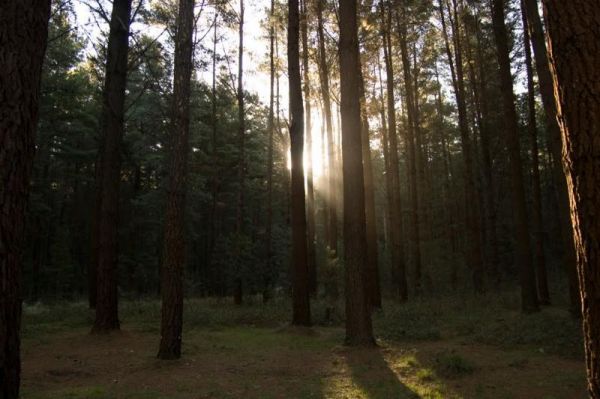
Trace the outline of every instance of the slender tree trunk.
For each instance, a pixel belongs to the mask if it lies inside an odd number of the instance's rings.
[[[390,208],[390,218],[392,242],[392,265],[395,282],[397,286],[399,297],[401,301],[406,301],[408,297],[404,251],[402,240],[403,224],[400,188],[399,166],[395,102],[394,85],[394,76],[391,41],[391,10],[387,10],[387,15],[382,5],[382,25],[384,28],[382,33],[384,53],[384,60],[386,68],[387,80],[387,99],[389,154],[391,174],[392,190],[392,205]]]
[[[190,103],[190,83],[193,66],[192,62],[194,18],[194,0],[179,0],[179,10],[175,43],[173,107],[173,134],[171,140],[171,151],[169,165],[169,178],[165,216],[164,247],[161,280],[162,309],[161,338],[158,359],[178,359],[181,355],[182,322],[183,316],[183,274],[185,263],[185,202],[188,152],[189,147]]]
[[[528,22],[522,1],[522,17],[524,29],[525,64],[527,73],[528,101],[528,130],[531,142],[532,164],[532,224],[535,238],[534,253],[536,270],[537,286],[540,304],[545,305],[550,305],[550,300],[544,251],[544,228],[542,214],[541,183],[540,179],[536,113],[535,106],[535,97],[532,60]]]
[[[119,329],[117,268],[118,264],[118,212],[122,137],[124,132],[125,92],[126,88],[131,6],[131,0],[114,0],[111,18],[107,52],[107,56],[102,117],[101,121],[102,133],[100,152],[100,204],[99,209],[97,282],[96,315],[92,331],[98,334]]]
[[[600,124],[600,50],[600,6],[595,0],[575,0],[567,2],[554,0],[543,0],[548,31],[549,57],[552,68],[557,104],[557,114],[562,136],[564,169],[567,177],[577,259],[579,283],[581,289],[582,311],[589,393],[592,398],[600,398],[600,225],[597,213],[600,208],[600,164],[600,143],[598,139],[598,128]]]
[[[581,303],[577,273],[577,262],[575,249],[573,228],[571,221],[567,183],[561,160],[562,154],[561,132],[556,117],[557,113],[552,78],[549,65],[542,21],[539,14],[537,0],[524,0],[528,21],[528,26],[532,44],[541,95],[546,118],[546,124],[550,139],[550,148],[553,160],[552,169],[558,208],[558,217],[560,228],[560,238],[563,250],[563,263],[568,275],[571,313],[576,316],[581,316]]]
[[[494,35],[496,43],[499,67],[505,126],[505,138],[508,149],[512,188],[514,223],[515,227],[516,259],[520,271],[522,310],[526,312],[534,312],[539,310],[536,289],[535,274],[530,253],[531,243],[528,229],[525,194],[522,171],[522,163],[520,155],[520,146],[518,134],[518,125],[511,71],[508,41],[508,35],[504,19],[504,0],[492,0],[492,18]]]
[[[364,182],[365,204],[366,237],[367,243],[367,261],[365,271],[365,278],[367,294],[370,306],[376,308],[381,308],[381,297],[379,276],[378,255],[378,247],[375,202],[375,196],[372,165],[371,157],[369,124],[366,101],[364,77],[361,68],[359,74],[361,113],[361,135],[362,155]]]
[[[289,9],[288,18],[288,62],[290,105],[290,136],[292,165],[291,172],[291,191],[292,245],[293,285],[293,317],[292,324],[297,325],[310,325],[309,275],[307,260],[307,229],[305,203],[303,156],[304,138],[304,115],[302,93],[302,85],[300,71],[299,39],[300,34],[299,7],[298,0],[288,0]]]
[[[31,174],[35,151],[35,134],[38,118],[38,104],[40,89],[40,79],[47,40],[50,0],[7,0],[0,9],[0,57],[2,64],[0,71],[0,162],[0,177],[2,184],[0,191],[0,282],[0,399],[17,399],[19,395],[21,366],[20,355],[20,338],[22,294],[21,290],[22,256],[25,232],[25,213],[28,200]]]
[[[328,209],[328,246],[334,257],[337,257],[338,225],[337,206],[337,184],[335,170],[335,146],[333,136],[333,124],[330,95],[329,74],[329,67],[327,61],[323,21],[323,9],[327,0],[315,0],[316,4],[318,41],[319,51],[319,69],[321,92],[325,117],[325,123],[327,135],[328,161],[327,173],[328,177],[328,185],[326,198]]]
[[[452,53],[447,31],[443,7],[443,0],[439,0],[439,8],[442,25],[442,32],[444,37],[447,56],[451,71],[453,86],[455,94],[458,112],[459,127],[464,163],[465,185],[465,223],[467,231],[466,239],[468,247],[467,252],[467,262],[472,270],[473,285],[476,292],[480,293],[484,291],[483,268],[480,229],[478,215],[478,200],[475,187],[475,179],[473,169],[473,160],[471,143],[467,118],[467,107],[466,107],[461,43],[458,25],[451,20],[450,22],[453,33],[454,55]]]
[[[239,152],[238,171],[238,189],[236,227],[236,246],[235,251],[238,258],[241,256],[241,240],[244,233],[244,201],[245,179],[245,118],[243,77],[244,33],[244,21],[245,13],[244,0],[240,0],[239,21],[238,71],[238,85],[237,90],[238,112],[238,148]],[[243,286],[241,270],[237,269],[234,281],[234,303],[239,306],[243,301]]]
[[[402,61],[408,123],[406,129],[407,148],[410,191],[411,213],[411,256],[414,268],[414,278],[415,292],[417,295],[421,293],[421,256],[419,234],[419,188],[417,182],[417,166],[416,129],[417,123],[416,119],[415,94],[411,69],[411,65],[408,53],[407,44],[407,29],[405,23],[407,16],[403,15],[403,24],[398,18],[398,30]]]
[[[270,298],[272,261],[272,238],[273,216],[273,176],[274,116],[275,64],[274,51],[275,31],[273,17],[274,19],[274,0],[271,1],[269,28],[269,36],[270,48],[269,53],[270,85],[269,112],[267,125],[268,133],[267,178],[267,210],[266,233],[266,272],[264,277],[263,302],[267,302]]]
[[[210,213],[209,217],[210,223],[210,233],[207,261],[207,265],[211,267],[215,247],[217,238],[217,230],[216,226],[217,218],[217,206],[219,187],[219,175],[217,165],[218,160],[217,147],[217,130],[218,125],[217,108],[217,84],[216,80],[217,56],[217,32],[219,13],[217,9],[215,16],[213,31],[212,77],[211,104],[212,127],[211,148],[211,155],[213,166],[213,170],[210,182],[211,196]],[[216,280],[220,281],[221,271],[217,269],[212,274]]]
[[[344,211],[344,247],[346,314],[346,343],[350,345],[361,345],[370,346],[374,344],[369,303],[364,277],[367,260],[367,253],[364,184],[363,171],[361,135],[360,90],[360,62],[358,41],[356,0],[345,0],[340,2],[339,12],[340,30],[339,48],[341,99],[343,175]]]
[[[302,0],[301,6],[302,10],[301,26],[303,73],[304,79],[303,83],[304,87],[305,119],[305,137],[307,158],[307,164],[305,168],[307,174],[306,179],[307,199],[307,255],[309,278],[309,285],[311,294],[315,295],[317,292],[317,274],[316,263],[315,240],[315,206],[312,157],[312,141],[311,107],[309,71],[308,25],[308,8],[306,4],[307,0]]]

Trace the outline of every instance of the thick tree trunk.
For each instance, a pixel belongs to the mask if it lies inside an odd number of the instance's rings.
[[[387,95],[389,158],[389,164],[391,175],[392,190],[390,212],[390,218],[392,242],[392,269],[400,300],[405,302],[408,298],[408,293],[406,275],[406,268],[402,238],[403,226],[402,207],[400,189],[398,149],[394,86],[394,76],[391,40],[390,34],[391,28],[391,10],[385,11],[382,6],[382,15],[384,60],[386,68],[387,82]]]
[[[579,285],[577,275],[576,255],[574,243],[573,227],[571,223],[568,188],[562,165],[562,152],[561,133],[556,119],[557,109],[555,101],[553,83],[549,65],[542,21],[539,14],[537,0],[524,0],[528,22],[528,26],[532,44],[540,91],[546,118],[546,124],[550,139],[550,148],[553,162],[552,169],[558,208],[558,219],[560,227],[560,238],[563,251],[563,263],[569,279],[570,309],[572,314],[576,316],[581,316],[581,300],[579,294]]]
[[[194,21],[194,0],[179,0],[179,10],[175,43],[173,110],[173,134],[171,140],[171,151],[169,165],[169,178],[165,218],[164,247],[161,280],[162,309],[161,338],[158,357],[162,359],[178,359],[181,355],[182,324],[183,314],[183,274],[185,263],[185,202],[188,152],[189,152],[190,100],[190,83],[193,66],[192,60]]]
[[[132,0],[114,0],[111,18],[107,52],[106,71],[103,96],[103,106],[101,123],[102,133],[100,152],[100,194],[98,235],[96,316],[92,331],[97,334],[119,329],[118,308],[118,285],[117,278],[118,256],[118,212],[122,139],[124,130],[125,94],[127,75],[131,5]]]
[[[328,184],[326,199],[328,210],[328,229],[328,246],[334,257],[337,257],[338,225],[337,206],[337,184],[335,170],[335,146],[333,136],[333,124],[330,95],[329,74],[329,68],[326,55],[323,15],[323,10],[326,0],[316,0],[317,28],[319,52],[319,71],[321,91],[327,136],[328,160],[327,170]]]
[[[346,313],[346,343],[350,345],[361,345],[370,346],[375,344],[372,331],[371,317],[365,282],[363,278],[367,260],[365,201],[362,156],[360,99],[360,62],[358,41],[356,0],[342,0],[339,7],[340,23],[339,56],[340,68],[343,176],[344,212],[344,250]]]
[[[299,7],[298,0],[288,0],[289,9],[288,18],[288,62],[290,105],[290,122],[291,164],[291,196],[292,250],[291,259],[293,267],[293,317],[292,324],[310,326],[309,272],[307,261],[307,228],[305,206],[304,173],[303,162],[304,132],[304,116],[300,67],[299,41],[300,37],[299,20]]]
[[[600,142],[597,137],[600,126],[600,42],[600,6],[596,0],[575,0],[569,1],[543,0],[548,31],[549,55],[552,70],[558,111],[557,115],[562,135],[564,169],[567,177],[576,250],[579,282],[581,290],[582,311],[589,393],[592,398],[600,398],[600,220],[597,213],[600,208]]]
[[[301,26],[302,48],[304,98],[305,108],[305,141],[307,157],[307,164],[305,168],[307,174],[306,178],[307,200],[307,255],[310,291],[314,296],[317,292],[317,274],[315,244],[315,203],[313,179],[312,154],[312,141],[311,107],[309,71],[308,27],[308,8],[306,4],[307,0],[302,0],[301,8],[302,8]]]
[[[516,259],[520,271],[522,311],[527,312],[534,312],[539,310],[536,288],[535,275],[530,252],[531,244],[528,227],[522,163],[520,153],[520,146],[518,132],[518,124],[512,80],[507,31],[504,18],[504,0],[492,0],[492,18],[494,35],[497,49],[505,126],[505,139],[508,150],[511,178],[515,235]]]
[[[535,104],[535,95],[532,60],[528,22],[523,4],[521,4],[522,8],[522,18],[524,29],[524,37],[525,63],[527,75],[528,99],[528,130],[531,142],[532,196],[532,226],[535,240],[534,247],[534,255],[537,284],[540,304],[545,305],[550,305],[550,300],[544,250],[544,228],[542,214],[542,204],[537,132],[537,122]]]
[[[0,160],[0,229],[0,399],[17,399],[19,395],[21,365],[20,361],[21,293],[22,254],[24,239],[25,212],[28,201],[31,174],[35,150],[35,134],[38,117],[38,105],[42,65],[46,47],[50,6],[50,0],[9,0],[0,7],[0,58],[2,62],[0,73]]]

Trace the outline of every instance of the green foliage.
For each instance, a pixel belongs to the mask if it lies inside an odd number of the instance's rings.
[[[458,354],[451,351],[444,351],[437,354],[434,360],[435,364],[434,366],[437,374],[445,378],[457,378],[471,374],[475,371],[476,367],[468,360]]]

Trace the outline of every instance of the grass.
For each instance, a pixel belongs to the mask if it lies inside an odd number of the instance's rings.
[[[379,349],[363,350],[343,347],[343,320],[326,320],[326,302],[312,301],[312,313],[315,326],[310,329],[289,328],[290,303],[281,297],[266,305],[257,300],[235,307],[228,299],[186,299],[182,360],[161,363],[154,356],[159,334],[160,304],[157,300],[123,300],[120,305],[123,333],[109,336],[88,335],[93,315],[84,302],[25,305],[23,315],[24,399],[55,398],[177,399],[220,398],[418,398],[581,397],[585,396],[580,326],[561,307],[547,308],[535,315],[522,315],[518,310],[518,297],[515,291],[480,297],[423,298],[400,304],[385,300],[383,310],[374,313],[374,327]],[[333,314],[344,315],[340,307]],[[529,396],[518,395],[527,391]]]

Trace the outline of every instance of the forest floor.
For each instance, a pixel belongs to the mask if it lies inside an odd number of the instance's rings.
[[[338,323],[326,323],[322,305],[312,306],[316,326],[309,329],[286,327],[285,318],[289,309],[284,301],[269,305],[251,304],[236,308],[227,302],[204,300],[187,300],[182,359],[175,361],[160,361],[155,358],[159,337],[160,304],[156,301],[124,301],[121,305],[122,331],[106,335],[89,335],[91,315],[84,303],[24,306],[22,399],[79,399],[118,398],[138,399],[263,398],[534,398],[586,398],[584,364],[579,346],[581,339],[577,323],[561,308],[548,308],[536,315],[524,316],[511,308],[512,298],[502,302],[495,298],[487,300],[428,300],[409,305],[388,304],[374,317],[379,346],[374,349],[356,349],[343,346],[344,331]]]

